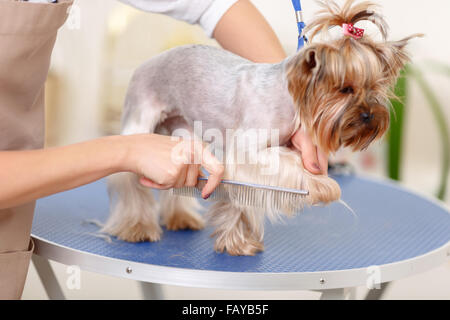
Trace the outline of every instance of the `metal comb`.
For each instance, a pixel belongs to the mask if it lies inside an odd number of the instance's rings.
[[[302,203],[302,198],[309,195],[309,191],[250,183],[231,180],[222,180],[220,184],[210,196],[207,200],[223,200],[228,201],[232,200],[236,201],[241,205],[247,207],[253,207],[276,210],[291,211],[299,208],[298,203]],[[199,177],[196,187],[191,187],[173,188],[173,195],[201,198],[201,191],[207,181],[207,177]],[[227,189],[225,185],[231,186]]]

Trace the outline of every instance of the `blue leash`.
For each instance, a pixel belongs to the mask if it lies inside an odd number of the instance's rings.
[[[309,42],[308,41],[306,37],[303,33],[303,29],[307,26],[306,25],[303,20],[302,10],[301,5],[301,1],[299,0],[292,0],[292,3],[294,7],[296,13],[297,23],[299,33],[298,40],[298,46],[297,50],[299,50],[304,47],[305,43]]]

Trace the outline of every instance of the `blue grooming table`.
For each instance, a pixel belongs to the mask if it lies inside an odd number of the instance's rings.
[[[385,283],[431,269],[447,261],[450,254],[450,215],[448,209],[436,201],[411,192],[389,181],[381,181],[349,175],[334,177],[342,188],[342,199],[354,210],[354,214],[341,203],[334,203],[330,206],[309,208],[293,218],[286,218],[282,224],[271,224],[267,221],[264,241],[265,251],[252,257],[237,257],[214,252],[211,227],[201,231],[165,231],[160,242],[129,243],[113,238],[108,241],[97,236],[98,226],[86,221],[94,219],[104,223],[107,219],[109,207],[106,184],[103,180],[69,191],[38,200],[32,231],[36,255],[68,265],[76,265],[85,270],[151,283],[210,288],[254,290],[321,290],[324,298],[342,298],[348,292],[348,288]],[[56,283],[47,260],[32,258],[50,296],[61,298],[62,292]],[[202,201],[206,208],[210,202]]]

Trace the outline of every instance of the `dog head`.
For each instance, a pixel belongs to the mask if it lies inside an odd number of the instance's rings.
[[[392,88],[395,84],[400,71],[409,60],[405,47],[410,39],[422,35],[417,34],[398,41],[387,41],[387,25],[383,17],[374,10],[375,5],[369,2],[355,4],[353,0],[347,0],[341,9],[333,0],[318,1],[323,8],[315,20],[310,23],[307,30],[311,32],[309,45],[289,60],[287,66],[288,89],[299,109],[301,126],[305,126],[317,144],[326,152],[335,152],[342,146],[352,147],[354,151],[367,149],[371,142],[383,136],[389,126],[390,115],[389,108],[389,98],[393,97]],[[364,20],[370,21],[377,26],[382,36],[382,41],[378,42],[363,34],[352,25]],[[317,35],[327,33],[329,29],[336,27],[343,28],[350,25],[354,33],[344,32],[339,38],[325,42],[315,43],[310,41]]]

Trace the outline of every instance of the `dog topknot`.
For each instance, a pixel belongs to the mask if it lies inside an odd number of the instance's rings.
[[[356,24],[357,22],[366,20],[374,24],[380,31],[383,40],[387,40],[388,31],[388,27],[387,23],[382,15],[376,11],[378,5],[369,1],[365,1],[360,3],[355,3],[355,0],[346,0],[341,8],[334,0],[316,0],[322,9],[318,12],[318,16],[307,25],[306,32],[311,32],[308,39],[312,40],[318,33],[327,33],[330,28],[337,27],[342,27],[343,24]]]

